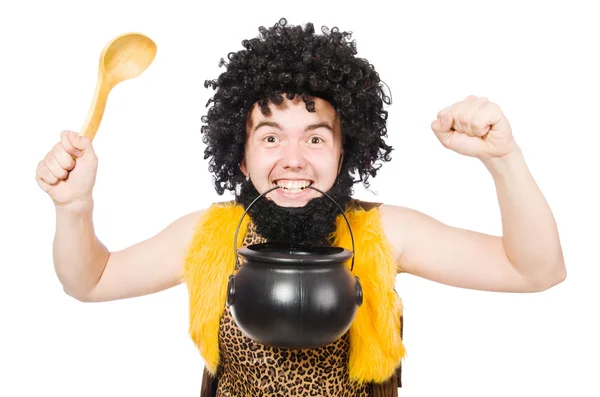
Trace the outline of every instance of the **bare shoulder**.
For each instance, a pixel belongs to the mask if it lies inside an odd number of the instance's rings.
[[[382,228],[385,235],[391,244],[394,250],[394,259],[398,261],[402,252],[402,247],[401,243],[405,241],[404,234],[410,227],[407,223],[408,218],[417,214],[415,211],[405,207],[390,205],[379,202],[371,202],[354,199],[351,203],[351,208],[367,211],[378,211]]]
[[[384,233],[392,245],[395,251],[395,259],[398,261],[404,249],[403,245],[406,241],[405,235],[410,228],[414,226],[415,220],[419,215],[423,215],[412,209],[405,207],[386,204],[381,204],[378,208],[380,215],[381,222]]]

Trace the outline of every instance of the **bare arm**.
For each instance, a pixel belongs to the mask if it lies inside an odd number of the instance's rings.
[[[96,302],[121,299],[150,294],[178,285],[182,280],[183,262],[201,212],[194,212],[181,217],[154,236],[120,251],[111,252],[99,241],[94,232],[91,210],[61,212],[57,211],[57,228],[54,246],[54,255],[56,272],[67,293],[81,301]]]
[[[403,207],[381,206],[381,211],[384,230],[397,252],[397,260],[402,271],[452,286],[481,290],[515,292],[534,292],[544,290],[564,280],[566,272],[556,226],[549,207],[530,174],[519,150],[513,157],[502,159],[493,164],[486,164],[495,181],[502,217],[503,237],[494,236],[448,226],[420,212]]]
[[[61,131],[60,139],[36,166],[36,181],[40,188],[52,198],[56,209],[56,228],[53,249],[55,271],[66,292],[80,301],[103,301],[120,299],[154,293],[181,283],[184,260],[201,212],[190,213],[176,220],[155,236],[121,251],[110,252],[95,234],[93,222],[93,188],[95,184],[98,162],[91,139],[71,131]]]
[[[92,290],[99,280],[104,270],[110,255],[109,251],[96,236],[93,224],[93,200],[89,199],[74,208],[73,206],[68,207],[56,206],[56,229],[53,246],[53,256],[55,271],[66,292],[77,298],[82,297]]]
[[[502,244],[507,257],[517,271],[532,282],[535,289],[544,289],[563,281],[566,277],[566,269],[556,223],[551,210],[545,198],[536,183],[527,166],[520,148],[516,147],[510,154],[501,158],[494,158],[482,161],[493,177],[496,188],[498,200],[501,212],[503,233]]]

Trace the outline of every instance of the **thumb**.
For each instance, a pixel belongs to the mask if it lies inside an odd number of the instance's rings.
[[[68,134],[68,139],[72,146],[77,149],[83,152],[90,150],[93,150],[92,146],[92,142],[90,138],[85,136],[81,136],[75,132],[71,131]]]

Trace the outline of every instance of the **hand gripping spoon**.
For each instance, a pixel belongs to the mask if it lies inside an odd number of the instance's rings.
[[[154,60],[157,50],[156,44],[148,37],[139,33],[128,33],[116,37],[106,44],[100,56],[97,85],[87,118],[79,134],[88,137],[93,140],[100,125],[110,91],[120,82],[137,77],[143,73]]]

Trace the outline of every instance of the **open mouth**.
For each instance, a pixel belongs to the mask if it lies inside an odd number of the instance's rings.
[[[283,191],[291,193],[297,193],[302,191],[309,187],[313,182],[309,180],[297,180],[281,179],[274,182],[276,186],[280,187]]]

